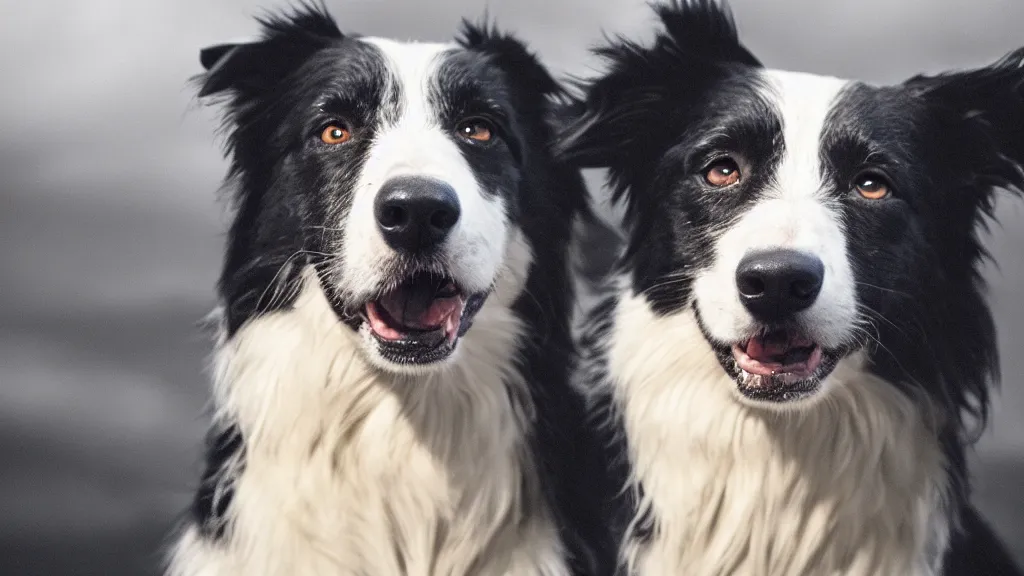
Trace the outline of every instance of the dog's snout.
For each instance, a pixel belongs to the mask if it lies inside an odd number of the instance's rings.
[[[740,263],[736,272],[736,281],[742,303],[756,319],[767,322],[779,321],[810,307],[818,297],[824,280],[825,269],[821,260],[814,255],[792,250],[772,250],[748,254]]]
[[[428,251],[443,242],[457,222],[460,216],[460,207],[457,195],[452,187],[442,181],[419,177],[398,177],[387,181],[381,189],[375,201],[374,211],[377,224],[387,244],[396,250],[414,253]]]

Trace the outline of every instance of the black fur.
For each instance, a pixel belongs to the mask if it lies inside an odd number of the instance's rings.
[[[978,267],[986,256],[976,233],[992,215],[994,186],[1019,192],[1024,186],[1024,53],[1023,49],[977,71],[911,79],[901,85],[879,88],[853,84],[835,104],[820,140],[825,182],[843,214],[862,318],[872,337],[863,340],[874,373],[939,410],[943,427],[937,432],[947,457],[953,499],[949,520],[960,527],[948,553],[947,574],[1019,574],[971,506],[965,452],[987,420],[990,389],[999,378],[994,326]],[[671,314],[693,304],[689,277],[710,262],[713,234],[737,219],[758,196],[786,144],[781,141],[781,119],[760,95],[760,63],[739,42],[728,10],[709,0],[669,2],[656,8],[664,27],[650,48],[619,38],[597,52],[608,63],[608,72],[583,86],[579,120],[562,135],[560,152],[581,167],[607,167],[614,198],[626,202],[627,247],[621,265],[657,314]],[[707,193],[699,174],[722,148],[739,152],[753,176],[726,198]],[[607,378],[603,347],[610,327],[611,304],[599,307],[582,349],[589,367],[583,377],[591,382]],[[896,194],[884,202],[868,202],[850,194],[852,180],[867,166],[890,177]],[[613,525],[621,532],[622,518],[632,518],[634,499],[617,496]],[[609,447],[612,459],[629,460],[620,438]],[[982,555],[991,559],[989,572],[968,569]],[[600,410],[614,410],[614,399],[604,397]],[[623,427],[613,419],[612,428],[620,435]],[[625,471],[612,475],[621,483]]]
[[[233,496],[233,487],[228,477],[233,471],[231,467],[232,462],[236,462],[240,466],[244,466],[244,447],[240,430],[235,426],[223,426],[215,425],[208,431],[205,455],[205,468],[202,480],[193,501],[191,511],[192,516],[204,536],[213,540],[223,537],[226,528],[224,519]]]
[[[198,78],[201,96],[218,96],[224,105],[233,202],[237,210],[228,236],[227,253],[219,285],[228,338],[247,322],[269,312],[288,309],[295,301],[300,271],[309,264],[317,267],[322,279],[332,273],[323,269],[322,254],[335,253],[342,238],[328,227],[328,215],[348,209],[354,179],[329,178],[329,174],[358,173],[367,151],[360,143],[341,152],[322,153],[314,137],[333,116],[342,116],[357,133],[372,134],[382,117],[396,113],[399,98],[384,92],[388,72],[377,49],[341,32],[322,6],[303,5],[292,13],[262,18],[263,37],[252,44],[214,46],[202,51],[200,61],[208,71]],[[554,110],[564,92],[521,42],[490,27],[464,23],[457,47],[447,55],[430,96],[446,124],[471,115],[486,116],[500,131],[500,142],[485,149],[463,148],[464,155],[484,188],[504,195],[510,219],[523,230],[533,249],[533,264],[524,294],[513,307],[529,327],[518,361],[539,416],[529,437],[546,495],[578,574],[595,574],[612,560],[598,544],[604,529],[587,482],[600,472],[599,453],[588,445],[583,400],[568,387],[569,371],[576,361],[569,325],[575,296],[568,272],[568,249],[574,217],[586,214],[586,192],[578,170],[555,158],[550,148]],[[194,518],[210,539],[223,535],[222,517],[231,499],[230,489],[213,501],[210,480],[223,473],[225,461],[245,451],[244,439],[233,429],[213,432],[207,455],[208,470],[193,507]],[[339,319],[355,326],[347,310],[338,307]]]
[[[595,445],[601,450],[598,459],[607,471],[595,481],[594,486],[602,498],[597,502],[605,519],[606,531],[602,536],[607,542],[606,546],[617,551],[610,566],[618,565],[617,554],[618,544],[634,519],[644,487],[638,485],[631,489],[631,466],[624,427],[615,399],[604,390],[594,396],[589,412],[590,426]],[[606,296],[591,309],[579,345],[582,356],[575,378],[580,389],[593,388],[595,382],[604,382],[608,379],[607,347],[613,326],[613,315],[617,302],[616,296]],[[653,517],[646,515],[639,519],[633,533],[639,540],[647,540],[653,528]]]

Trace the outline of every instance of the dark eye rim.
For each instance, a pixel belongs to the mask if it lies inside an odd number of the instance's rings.
[[[858,196],[867,200],[875,201],[894,197],[896,189],[893,183],[893,180],[885,170],[873,167],[863,169],[857,172],[850,182],[850,190]],[[859,183],[866,177],[870,177],[875,180],[883,184],[886,190],[885,194],[877,198],[868,198],[863,196],[859,191],[861,187]]]
[[[488,146],[493,144],[501,135],[500,124],[495,120],[483,115],[471,115],[463,118],[456,122],[454,129],[454,133],[463,141],[469,144],[479,146]],[[491,135],[489,139],[485,141],[475,139],[465,136],[461,132],[461,128],[471,123],[478,123],[482,124],[487,128]]]
[[[728,154],[722,154],[715,157],[704,163],[702,168],[699,171],[699,175],[702,181],[705,185],[715,189],[721,189],[730,188],[739,184],[743,181],[745,172],[742,161],[734,155]],[[709,180],[708,175],[714,167],[727,162],[731,164],[738,175],[738,180],[732,184],[728,184],[723,186],[714,184]]]

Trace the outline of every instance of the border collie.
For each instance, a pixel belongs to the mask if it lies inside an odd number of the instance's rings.
[[[597,527],[575,475],[584,453],[585,400],[568,385],[573,353],[570,319],[573,295],[567,253],[574,218],[585,212],[586,190],[578,170],[554,159],[551,109],[565,93],[521,42],[490,27],[465,24],[456,44],[407,43],[343,34],[322,6],[303,5],[291,12],[261,18],[262,36],[256,42],[213,46],[201,52],[200,97],[216,97],[225,106],[233,217],[219,290],[219,337],[215,356],[214,421],[206,455],[206,469],[186,526],[170,557],[169,575],[560,575],[588,571],[593,558],[582,542],[587,530]]]
[[[580,120],[563,135],[561,152],[580,167],[607,167],[614,199],[624,199],[628,240],[611,298],[594,311],[585,341],[583,383],[597,389],[597,409],[608,418],[622,487],[614,524],[621,537],[621,561],[626,573],[649,575],[860,575],[1019,574],[1004,549],[970,505],[964,453],[985,421],[989,397],[998,369],[995,332],[977,267],[985,254],[976,232],[992,211],[994,187],[1018,190],[1024,185],[1024,49],[977,71],[915,77],[899,85],[882,87],[822,76],[766,69],[739,43],[730,11],[710,0],[667,3],[657,9],[663,28],[651,46],[617,38],[599,51],[610,66],[605,74],[586,83]]]

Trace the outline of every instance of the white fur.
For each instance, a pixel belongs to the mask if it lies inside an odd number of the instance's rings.
[[[712,267],[695,278],[694,291],[702,319],[711,336],[723,343],[733,344],[753,333],[754,320],[740,302],[735,276],[738,264],[748,253],[776,248],[784,248],[807,252],[821,259],[825,267],[824,284],[813,307],[799,314],[798,319],[813,339],[823,347],[837,347],[848,342],[855,334],[856,304],[854,279],[847,255],[845,233],[838,209],[824,194],[819,156],[821,132],[832,103],[847,82],[842,80],[792,72],[768,71],[764,73],[772,90],[768,95],[782,115],[785,152],[774,182],[766,191],[766,197],[720,234],[714,245],[715,260]]]
[[[625,424],[635,478],[645,489],[641,509],[650,509],[659,521],[648,546],[627,538],[622,553],[638,575],[655,576],[674,574],[767,576],[812,575],[874,576],[889,575],[935,576],[948,535],[943,506],[947,486],[943,460],[930,417],[893,386],[865,372],[860,354],[843,360],[830,377],[832,392],[823,400],[787,414],[738,403],[732,391],[736,384],[723,370],[689,310],[669,317],[655,316],[643,298],[624,292],[609,339],[608,359],[612,390]]]
[[[245,458],[235,488],[225,540],[212,544],[190,527],[176,546],[169,576],[357,575],[528,575],[561,576],[568,574],[557,533],[545,510],[525,444],[524,431],[532,417],[531,406],[518,404],[526,393],[510,393],[507,387],[525,386],[512,366],[523,327],[509,307],[523,289],[531,252],[520,232],[511,234],[509,254],[494,291],[461,344],[457,358],[440,369],[419,376],[395,375],[375,369],[366,358],[358,335],[339,323],[311,271],[294,308],[254,319],[221,345],[217,353],[215,399],[219,418],[238,424],[245,439]]]
[[[481,292],[489,288],[501,264],[508,225],[503,199],[494,191],[484,191],[455,141],[449,128],[441,126],[436,111],[431,107],[430,92],[435,89],[437,67],[444,52],[454,47],[447,44],[402,43],[380,38],[369,38],[364,40],[380,49],[388,62],[392,84],[387,90],[400,93],[400,108],[396,121],[384,124],[375,137],[355,188],[351,206],[346,214],[339,214],[345,239],[341,265],[341,292],[353,301],[362,302],[372,297],[384,282],[385,263],[393,257],[393,252],[385,243],[374,218],[374,200],[383,184],[395,176],[420,176],[436,178],[451,185],[460,201],[461,217],[445,243],[444,252],[448,271],[467,292]]]

